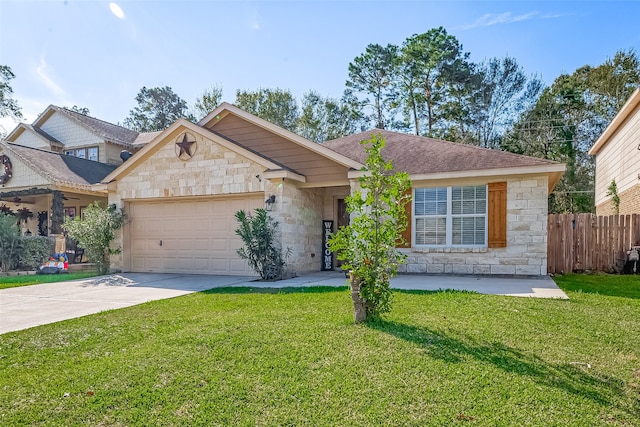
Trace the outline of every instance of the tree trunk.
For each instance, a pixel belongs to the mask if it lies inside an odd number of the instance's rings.
[[[365,301],[360,297],[361,282],[360,278],[359,278],[352,273],[350,273],[350,281],[351,295],[354,307],[354,317],[355,323],[364,323],[367,319],[367,305]]]

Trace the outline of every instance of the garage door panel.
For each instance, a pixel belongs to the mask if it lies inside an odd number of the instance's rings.
[[[149,272],[161,272],[253,275],[246,262],[238,257],[236,251],[241,245],[241,239],[234,233],[237,226],[234,213],[241,209],[248,211],[263,206],[264,200],[261,196],[248,199],[209,199],[193,201],[131,202],[129,208],[130,225],[129,229],[130,265],[132,271]],[[162,246],[158,243],[162,240]]]
[[[193,240],[192,247],[195,251],[209,251],[211,247],[211,239],[207,238],[198,238]]]

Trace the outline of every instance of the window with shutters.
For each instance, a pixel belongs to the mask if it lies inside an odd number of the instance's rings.
[[[418,188],[414,190],[413,205],[414,245],[420,246],[475,247],[487,247],[487,185],[475,186],[448,187],[436,188]]]

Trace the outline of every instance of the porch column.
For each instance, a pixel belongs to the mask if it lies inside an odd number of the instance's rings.
[[[53,194],[51,210],[51,234],[63,234],[62,226],[64,219],[64,205],[63,192],[54,189]]]

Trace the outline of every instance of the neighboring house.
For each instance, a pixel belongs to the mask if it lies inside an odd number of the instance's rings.
[[[32,125],[21,123],[5,138],[9,143],[61,153],[72,156],[113,165],[120,165],[122,161],[120,155],[123,150],[135,152],[159,132],[141,133],[91,117],[76,112],[68,109],[50,105],[39,116]]]
[[[0,208],[9,209],[13,212],[28,209],[34,216],[21,224],[23,232],[45,235],[62,233],[61,225],[65,215],[72,216],[81,214],[83,208],[93,201],[107,201],[106,189],[97,189],[92,186],[99,182],[122,162],[120,155],[122,151],[135,152],[158,133],[140,133],[63,108],[51,105],[31,125],[20,123],[0,144]]]
[[[640,89],[636,89],[632,95],[595,143],[588,154],[595,156],[596,169],[595,174],[595,203],[597,215],[611,215],[615,213],[612,197],[608,190],[612,182],[615,181],[619,198],[619,214],[625,214],[640,213]]]
[[[358,143],[379,132],[388,141],[382,155],[392,160],[396,169],[408,171],[413,181],[410,224],[406,234],[408,262],[403,271],[426,273],[546,275],[547,270],[547,197],[566,169],[563,164],[504,152],[381,130],[375,130],[319,144],[314,143],[224,102],[197,124],[181,119],[155,137],[138,152],[103,180],[103,188],[108,192],[109,202],[125,209],[128,218],[115,243],[124,250],[112,258],[112,269],[131,272],[161,272],[219,274],[252,274],[236,252],[241,243],[236,233],[235,211],[266,207],[279,223],[282,247],[293,250],[287,266],[289,273],[298,274],[335,266],[335,260],[325,258],[323,227],[334,229],[348,222],[344,200],[358,184],[364,161],[364,148]]]

